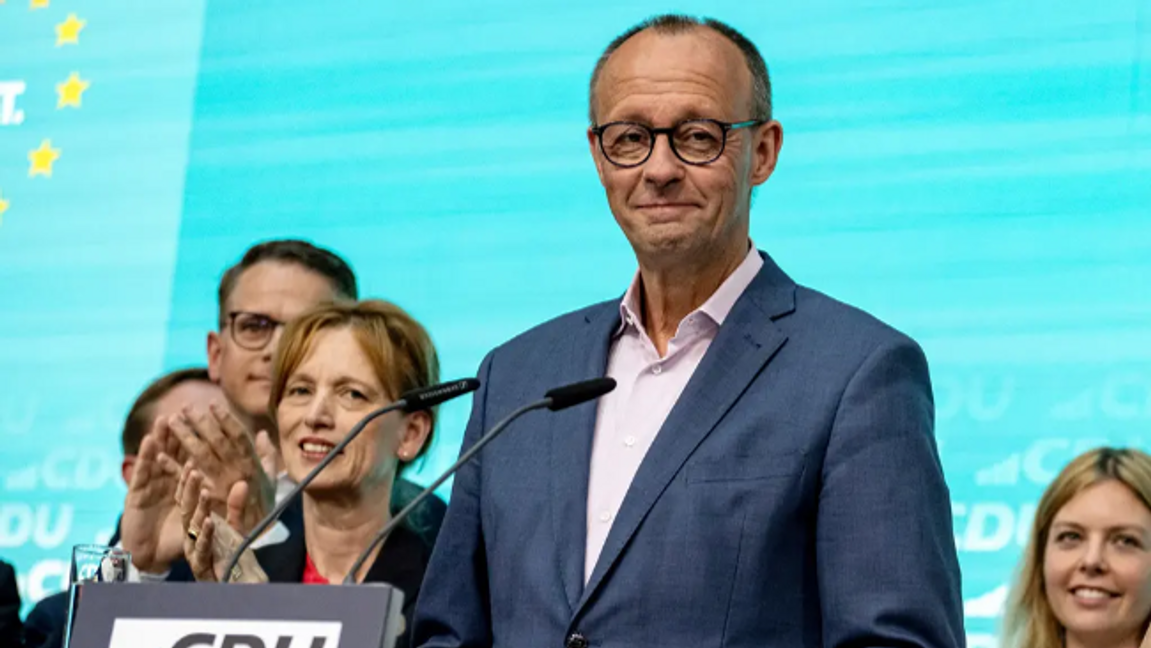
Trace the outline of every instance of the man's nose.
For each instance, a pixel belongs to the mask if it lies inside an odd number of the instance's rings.
[[[670,135],[662,136],[657,135],[655,139],[652,152],[648,159],[643,166],[644,180],[659,187],[663,187],[681,180],[686,170],[684,162],[678,158],[672,148],[670,140]]]
[[[272,332],[270,337],[267,343],[263,349],[263,358],[270,362],[273,358],[284,329],[283,325],[277,325]]]

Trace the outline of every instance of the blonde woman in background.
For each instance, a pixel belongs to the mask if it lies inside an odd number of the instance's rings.
[[[1084,453],[1070,462],[1047,488],[1040,501],[1018,579],[1008,603],[1003,647],[1013,648],[1151,648],[1147,630],[1151,612],[1151,455],[1132,449],[1101,448]]]
[[[280,450],[288,475],[298,484],[367,413],[396,400],[402,393],[439,383],[439,360],[427,331],[400,307],[377,299],[358,302],[320,305],[287,324],[278,345],[271,371],[270,405],[276,421]],[[377,418],[302,492],[302,530],[281,543],[246,552],[240,582],[286,582],[312,584],[340,584],[357,558],[391,517],[391,490],[402,467],[421,456],[431,441],[435,420],[435,409],[410,413],[395,412]],[[242,535],[228,523],[243,519],[245,481],[236,483],[229,494],[227,523],[209,518],[209,511],[222,512],[223,503],[210,500],[211,489],[201,489],[206,477],[194,467],[185,468],[177,492],[186,539],[183,547],[194,577],[201,581],[218,581],[230,553]],[[397,528],[356,575],[356,582],[387,583],[404,592],[404,617],[409,625],[432,548],[418,530],[405,524]],[[396,646],[409,645],[405,634]],[[212,539],[219,532],[221,544]]]

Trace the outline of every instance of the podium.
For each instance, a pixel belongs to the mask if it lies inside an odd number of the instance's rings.
[[[338,586],[290,584],[138,583],[91,583],[80,586],[69,648],[392,648],[404,628],[402,591],[385,584]]]

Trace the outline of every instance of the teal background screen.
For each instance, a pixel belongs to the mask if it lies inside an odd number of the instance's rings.
[[[338,251],[353,264],[365,295],[393,299],[427,325],[440,350],[445,378],[473,375],[483,355],[500,342],[559,313],[623,294],[636,265],[609,212],[586,146],[586,85],[598,53],[617,33],[651,14],[675,10],[725,19],[757,43],[769,64],[785,143],[776,173],[757,195],[752,212],[752,238],[798,280],[869,311],[917,338],[927,353],[935,385],[938,439],[949,484],[962,570],[970,647],[994,646],[1003,602],[1041,489],[1076,452],[1103,443],[1149,448],[1151,427],[1151,8],[1146,1],[826,0],[807,2],[617,2],[437,1],[417,3],[175,0],[162,1],[10,0],[0,3],[0,430],[0,556],[16,563],[29,602],[64,586],[70,545],[108,537],[122,504],[118,432],[134,395],[160,372],[205,361],[205,334],[215,323],[215,287],[224,269],[259,239],[301,236]],[[435,450],[411,477],[426,484],[456,456],[468,409],[465,401],[445,407]],[[57,87],[75,72],[87,85],[79,105],[62,105]],[[49,177],[34,170],[29,155],[47,141],[58,154]],[[62,42],[56,30],[71,14],[84,23],[75,42]]]

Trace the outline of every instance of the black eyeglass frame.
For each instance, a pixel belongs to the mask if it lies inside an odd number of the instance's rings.
[[[630,121],[616,121],[601,125],[593,125],[590,130],[597,136],[600,150],[606,159],[614,165],[621,168],[634,168],[642,165],[651,158],[658,136],[662,134],[666,135],[672,152],[680,161],[693,166],[705,166],[713,163],[721,157],[726,149],[726,145],[729,131],[761,125],[766,122],[758,119],[748,120],[737,122],[727,122],[711,119],[693,119],[680,122],[670,127],[660,128],[654,128],[642,123]],[[721,144],[717,153],[714,157],[706,161],[691,161],[684,158],[677,149],[672,134],[682,126],[694,123],[710,123],[720,127],[722,134]],[[643,129],[649,133],[649,150],[642,160],[631,164],[622,164],[616,161],[607,153],[603,141],[603,134],[607,128],[620,125],[635,126]]]
[[[283,327],[286,323],[261,313],[250,311],[232,311],[227,314],[226,321],[228,333],[236,344],[242,348],[249,351],[260,351],[267,347],[270,342],[275,336],[275,329]],[[255,316],[272,324],[271,332],[263,343],[257,346],[249,346],[244,344],[236,333],[236,324],[239,317],[244,315]]]

